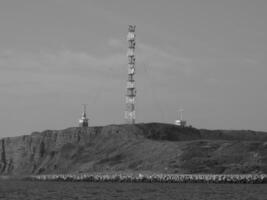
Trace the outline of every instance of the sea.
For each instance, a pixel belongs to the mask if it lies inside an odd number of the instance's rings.
[[[48,182],[5,180],[0,180],[0,200],[116,200],[185,200],[267,200],[267,184],[188,184],[166,183],[119,183],[103,182],[99,183],[85,182],[60,182],[46,181]]]

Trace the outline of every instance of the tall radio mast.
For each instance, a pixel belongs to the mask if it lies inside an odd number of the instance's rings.
[[[135,49],[135,36],[136,38],[135,31],[135,25],[129,25],[127,38],[128,44],[128,50],[127,54],[128,60],[128,76],[127,85],[126,102],[125,119],[126,123],[130,124],[134,124],[135,122],[136,117],[135,108],[135,103],[136,91],[134,78],[135,70],[135,53],[134,55]]]

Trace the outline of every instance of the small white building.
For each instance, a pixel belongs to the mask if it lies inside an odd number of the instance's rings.
[[[186,121],[182,120],[175,120],[175,125],[183,127],[187,126],[186,125]]]

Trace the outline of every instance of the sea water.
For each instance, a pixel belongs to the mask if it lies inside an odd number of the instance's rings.
[[[82,182],[58,182],[46,181],[48,182],[28,181],[0,180],[0,200],[55,200],[95,200],[100,199],[113,200],[122,200],[126,199],[133,200],[147,200],[145,199],[162,200],[174,199],[181,200],[220,200],[224,199],[231,200],[267,200],[267,184],[188,184],[166,183],[110,183],[104,182],[100,183]]]

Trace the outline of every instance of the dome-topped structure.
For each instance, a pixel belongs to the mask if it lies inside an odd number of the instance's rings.
[[[86,106],[84,103],[83,107],[84,105],[84,109],[82,115],[82,116],[79,120],[79,126],[82,127],[88,127],[89,123],[88,122],[89,120],[86,115]]]

